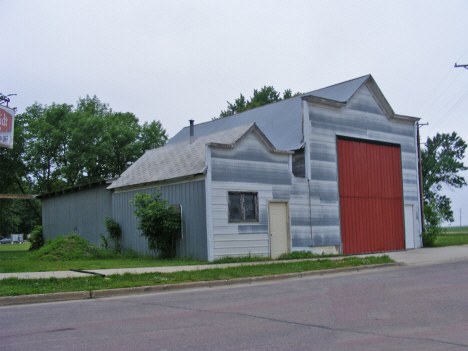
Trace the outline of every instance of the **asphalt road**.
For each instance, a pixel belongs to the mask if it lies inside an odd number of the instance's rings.
[[[468,260],[427,266],[402,266],[369,271],[214,288],[208,288],[115,298],[5,307],[0,308],[0,350],[246,350],[468,350]]]

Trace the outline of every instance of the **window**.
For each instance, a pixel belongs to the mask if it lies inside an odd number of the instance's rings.
[[[258,194],[254,192],[228,192],[229,202],[229,222],[259,222],[258,209]]]

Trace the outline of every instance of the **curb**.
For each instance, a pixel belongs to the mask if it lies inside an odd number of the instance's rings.
[[[363,270],[401,266],[401,263],[386,263],[381,264],[353,267],[348,267],[332,269],[311,271],[273,275],[259,276],[221,280],[205,281],[185,283],[135,287],[87,291],[67,292],[44,294],[13,296],[0,297],[0,306],[6,306],[64,301],[75,300],[104,298],[153,293],[167,291],[206,287],[213,287],[240,284],[248,284],[256,282],[270,281],[333,274],[347,272],[357,272]]]
[[[75,292],[65,292],[45,294],[26,295],[16,296],[12,296],[0,297],[0,306],[6,306],[26,304],[42,303],[73,300],[90,299],[90,291],[79,291]]]

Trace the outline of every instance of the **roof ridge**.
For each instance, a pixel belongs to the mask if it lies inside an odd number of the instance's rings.
[[[356,78],[350,79],[346,81],[334,84],[321,88],[313,90],[307,93],[302,94],[299,96],[307,95],[311,94],[311,93],[329,88],[340,85],[349,83],[356,80],[361,79],[365,77],[368,78],[373,76],[371,74],[367,74]]]

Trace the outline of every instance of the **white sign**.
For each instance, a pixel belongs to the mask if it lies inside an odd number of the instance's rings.
[[[14,118],[14,110],[4,106],[0,106],[0,147],[13,148],[13,140]]]

